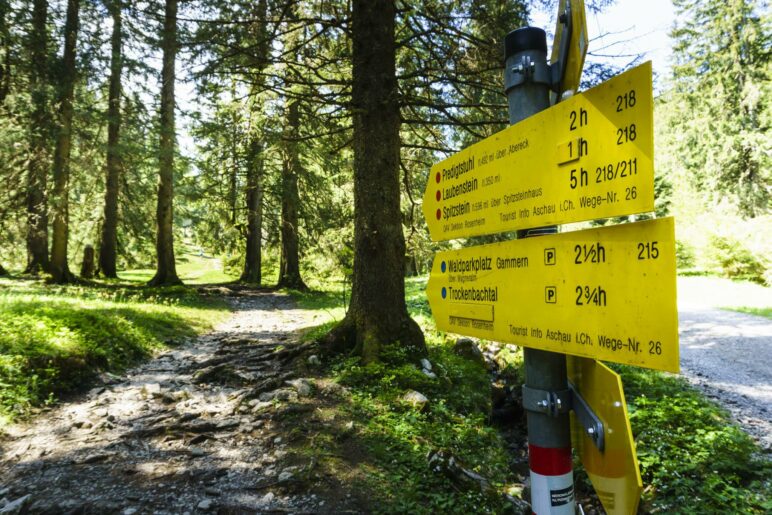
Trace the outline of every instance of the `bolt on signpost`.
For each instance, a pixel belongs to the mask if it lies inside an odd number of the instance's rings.
[[[518,230],[518,240],[439,252],[434,261],[426,293],[439,330],[521,345],[525,348],[526,383],[523,387],[523,405],[527,414],[532,509],[535,514],[572,514],[575,508],[572,465],[572,442],[607,514],[635,514],[642,485],[620,377],[597,359],[678,373],[679,366],[678,329],[676,302],[674,220],[666,218],[557,234],[556,225],[654,211],[652,63],[645,63],[587,91],[576,93],[588,44],[583,0],[562,0],[551,65],[547,63],[546,35],[542,29],[526,27],[505,36],[505,82],[511,126],[433,165],[424,196],[423,209],[432,239],[438,241]]]

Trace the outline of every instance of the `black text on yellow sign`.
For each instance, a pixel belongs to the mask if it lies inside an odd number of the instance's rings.
[[[648,221],[506,242],[437,253],[427,288],[427,296],[439,330],[568,354],[674,372],[679,371],[678,326],[676,304],[676,288],[674,223],[672,217]]]
[[[653,134],[652,69],[650,61],[583,93],[579,94],[477,143],[432,167],[423,200],[423,209],[432,239],[436,241],[644,212],[653,211]]]

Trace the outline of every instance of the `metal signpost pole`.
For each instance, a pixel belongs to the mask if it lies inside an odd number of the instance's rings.
[[[570,413],[570,394],[568,387],[565,355],[536,349],[524,348],[526,379],[524,390],[524,404],[527,410],[527,417],[532,510],[536,515],[551,514],[574,514],[575,507],[571,456]],[[551,77],[547,57],[546,33],[540,28],[527,27],[510,32],[505,39],[505,86],[508,99],[510,124],[514,124],[549,107]],[[556,226],[518,232],[518,237],[556,233]]]
[[[576,505],[573,485],[572,442],[608,513],[635,513],[642,486],[620,378],[597,359],[677,373],[679,368],[677,328],[674,220],[669,218],[557,234],[555,225],[653,211],[654,203],[652,63],[644,63],[584,92],[578,92],[588,42],[584,0],[560,0],[551,64],[547,62],[546,33],[532,26],[511,32],[505,39],[505,84],[511,126],[476,143],[433,165],[424,194],[422,207],[433,242],[518,231],[516,240],[438,252],[425,291],[439,330],[524,346],[526,381],[521,399],[527,415],[532,510],[535,515],[573,515]],[[551,95],[561,102],[551,106]]]

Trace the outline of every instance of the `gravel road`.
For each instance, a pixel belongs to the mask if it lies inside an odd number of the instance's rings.
[[[686,378],[728,410],[734,418],[767,452],[772,451],[772,320],[763,317],[734,312],[718,308],[725,306],[772,307],[772,289],[759,286],[705,278],[688,278],[679,278],[678,286],[681,360],[681,371]]]

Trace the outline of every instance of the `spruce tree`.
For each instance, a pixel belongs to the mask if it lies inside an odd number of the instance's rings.
[[[676,148],[681,165],[695,188],[705,192],[715,204],[723,199],[732,200],[741,215],[751,217],[769,212],[771,196],[772,158],[769,153],[770,97],[770,42],[769,19],[762,20],[763,7],[758,0],[674,0],[679,20],[671,34],[675,41],[673,75],[674,92],[670,112],[670,129],[677,141]]]
[[[400,137],[400,115],[396,69],[396,53],[395,34],[396,7],[394,0],[355,0],[352,5],[352,88],[354,167],[354,264],[351,302],[347,316],[328,336],[330,342],[341,348],[350,348],[366,362],[377,361],[385,344],[398,343],[412,359],[426,354],[424,337],[420,328],[407,312],[404,285],[405,240],[401,221],[399,167]]]
[[[76,278],[69,269],[68,261],[69,225],[70,166],[72,141],[72,124],[74,105],[74,93],[76,78],[76,47],[79,25],[79,0],[68,0],[64,37],[64,51],[58,98],[58,106],[57,135],[53,166],[54,185],[53,194],[53,238],[51,252],[50,269],[53,281],[60,284],[74,282]]]
[[[104,209],[99,252],[99,270],[104,277],[111,278],[117,278],[117,244],[118,202],[121,166],[119,143],[121,123],[121,99],[122,89],[121,78],[123,66],[122,43],[123,43],[122,0],[112,0],[107,4],[113,23],[111,39],[111,52],[108,107],[107,111],[108,125],[108,135],[106,156]]]
[[[165,0],[165,14],[161,42],[163,53],[163,60],[161,77],[159,181],[156,216],[157,230],[156,246],[157,264],[156,273],[148,284],[152,286],[181,284],[181,280],[177,277],[173,241],[174,163],[176,133],[175,132],[175,65],[177,49],[177,0]]]
[[[33,5],[32,22],[29,41],[31,61],[29,83],[32,106],[29,131],[29,154],[26,187],[27,228],[26,243],[28,257],[25,272],[34,274],[49,268],[48,241],[48,210],[47,193],[49,152],[48,143],[48,134],[50,122],[48,108],[48,30],[47,26],[48,14],[48,2],[44,0],[35,0]]]

